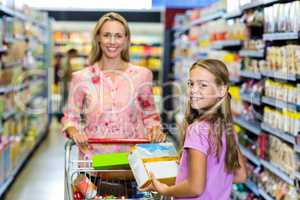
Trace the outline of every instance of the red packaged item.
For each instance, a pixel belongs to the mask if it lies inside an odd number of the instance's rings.
[[[95,197],[97,193],[97,189],[95,185],[84,175],[80,175],[75,179],[74,184],[74,185],[79,192],[86,198],[91,199]]]

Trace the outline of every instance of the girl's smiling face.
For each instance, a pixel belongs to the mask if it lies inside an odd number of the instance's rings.
[[[195,68],[191,70],[189,75],[190,75],[188,82],[188,92],[189,98],[191,105],[192,108],[196,110],[205,110],[210,107],[217,103],[218,99],[222,97],[222,92],[221,88],[217,86],[214,75],[207,70],[201,67],[195,67]]]

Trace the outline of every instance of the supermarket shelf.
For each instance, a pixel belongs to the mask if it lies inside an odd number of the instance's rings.
[[[263,130],[268,132],[280,138],[285,141],[290,143],[295,144],[295,137],[280,130],[272,127],[266,123],[263,123],[262,122],[261,127]]]
[[[249,179],[248,179],[246,183],[245,182],[246,187],[250,190],[257,196],[259,196],[260,192],[259,194],[259,190],[257,186],[254,182]]]
[[[21,61],[15,61],[17,62],[7,63],[8,64],[4,63],[3,66],[5,68],[9,68],[14,67],[20,65],[22,65],[23,62]]]
[[[0,47],[0,53],[3,53],[7,51],[7,48],[3,47]]]
[[[16,114],[16,112],[14,111],[7,111],[9,112],[4,112],[3,116],[2,114],[2,119],[5,120],[9,119],[10,118]]]
[[[5,93],[3,94],[11,92],[16,92],[21,90],[27,87],[28,85],[27,83],[24,83],[17,85],[1,86],[0,87],[0,94]]]
[[[240,76],[253,79],[257,79],[260,80],[261,78],[261,74],[257,72],[242,71],[240,71]]]
[[[250,93],[251,94],[244,93],[240,93],[240,96],[242,100],[250,103],[256,105],[261,105],[261,103],[260,96]]]
[[[269,97],[265,96],[262,97],[262,102],[269,105],[273,106],[277,108],[284,109],[288,109],[294,111],[300,111],[300,105],[295,104],[286,102],[284,101]]]
[[[225,13],[224,11],[219,11],[217,12],[207,16],[202,17],[196,20],[191,23],[192,26],[199,25],[206,23],[210,21],[215,20],[221,18],[222,18]]]
[[[271,197],[268,193],[266,193],[263,189],[259,188],[258,190],[261,197],[262,197],[266,200],[275,200],[275,199]]]
[[[261,164],[267,169],[279,177],[286,182],[292,185],[294,184],[294,180],[290,177],[289,177],[288,173],[285,172],[280,168],[276,166],[270,162],[263,160],[261,160]]]
[[[233,11],[235,12],[225,13],[227,14],[223,15],[223,18],[227,20],[230,19],[234,18],[241,17],[243,13],[242,10],[237,10],[239,11]]]
[[[225,40],[223,41],[219,41],[213,42],[213,44],[211,46],[212,49],[216,49],[217,50],[230,47],[238,47],[242,45],[242,41],[238,40]]]
[[[233,119],[235,123],[246,129],[251,132],[257,135],[260,135],[261,131],[260,125],[257,121],[257,123],[246,121],[248,120],[245,120],[241,117],[234,117]]]
[[[259,158],[250,151],[244,147],[245,146],[240,145],[240,149],[243,155],[249,160],[253,163],[258,166],[260,166],[261,163],[260,162]]]
[[[266,77],[278,79],[290,81],[295,81],[297,80],[297,76],[292,74],[287,74],[279,72],[263,71],[262,70],[261,74]]]
[[[12,9],[2,5],[0,5],[0,14],[8,15],[14,17],[15,17],[19,19],[24,21],[28,21],[32,23],[37,25],[42,28],[47,29],[47,25],[39,22],[29,17],[28,17],[24,14],[20,12],[16,11],[15,11]]]
[[[12,86],[1,86],[0,89],[0,94],[4,93],[8,93],[13,91],[14,89],[14,87]]]
[[[40,133],[37,139],[37,141],[34,146],[23,158],[18,164],[17,166],[12,173],[5,181],[4,183],[0,183],[0,200],[4,194],[7,190],[10,185],[11,185],[18,174],[22,169],[25,164],[30,158],[33,153],[36,149],[46,137],[48,133],[46,132],[42,132],[44,133]]]
[[[299,39],[299,33],[297,32],[288,32],[284,33],[285,32],[281,33],[267,33],[263,34],[263,40],[267,41],[284,40],[294,40]]]
[[[298,153],[300,153],[300,145],[298,144],[296,145],[294,145],[294,150]]]
[[[264,50],[241,50],[239,53],[240,56],[244,57],[259,58],[264,58]]]
[[[296,177],[299,181],[300,179],[300,172],[295,172],[294,176],[295,174],[295,179]]]
[[[281,0],[259,0],[255,1],[256,2],[246,4],[243,6],[242,7],[243,10],[251,9],[259,7],[263,7],[268,6],[272,4],[282,2]]]
[[[241,81],[239,77],[229,77],[230,82],[233,83],[240,83]]]
[[[242,6],[243,11],[244,10],[251,9],[263,6],[264,4],[265,3],[261,0],[258,0],[252,3],[249,3]]]

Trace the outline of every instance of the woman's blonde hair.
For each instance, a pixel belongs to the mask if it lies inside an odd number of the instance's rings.
[[[234,137],[233,130],[233,126],[230,103],[231,97],[228,91],[229,79],[229,74],[225,64],[219,60],[213,59],[207,59],[205,60],[200,60],[194,63],[189,70],[190,72],[194,69],[199,67],[205,69],[215,76],[215,82],[217,86],[225,86],[227,89],[226,93],[217,103],[206,110],[200,113],[199,111],[192,108],[190,102],[188,102],[188,106],[183,123],[181,133],[182,138],[181,149],[182,151],[186,132],[188,126],[196,121],[207,121],[210,125],[209,135],[210,151],[211,152],[215,153],[219,161],[222,144],[222,137],[225,129],[226,131],[226,144],[225,165],[226,171],[231,173],[240,167],[238,160],[238,145]]]
[[[120,22],[123,26],[125,30],[125,35],[127,38],[127,45],[125,49],[121,51],[121,59],[126,62],[129,62],[129,52],[130,36],[130,32],[128,24],[126,20],[120,14],[112,12],[111,12],[102,16],[98,21],[95,27],[94,28],[92,38],[92,46],[89,59],[89,63],[92,65],[93,64],[101,59],[103,53],[101,47],[100,48],[99,37],[100,31],[105,22],[110,21],[116,21]]]

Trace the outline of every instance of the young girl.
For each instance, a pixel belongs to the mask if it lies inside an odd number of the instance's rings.
[[[195,62],[190,68],[188,85],[189,103],[188,108],[184,122],[182,149],[180,164],[178,174],[176,180],[176,184],[172,186],[168,186],[159,182],[150,171],[152,178],[152,184],[148,187],[141,190],[145,191],[154,190],[163,195],[169,196],[173,196],[179,199],[216,200],[229,200],[233,183],[238,183],[245,182],[247,177],[243,157],[239,149],[237,138],[233,131],[230,103],[230,95],[228,91],[229,82],[227,69],[224,63],[218,60],[210,59]]]

